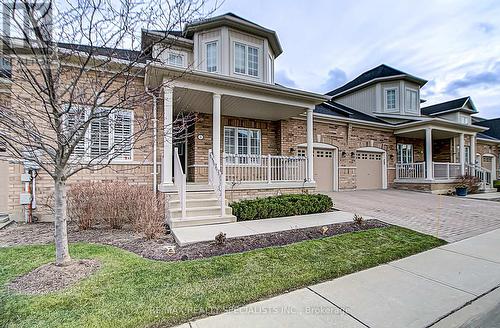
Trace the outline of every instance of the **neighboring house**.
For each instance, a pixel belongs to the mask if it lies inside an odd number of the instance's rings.
[[[287,193],[365,189],[400,188],[433,192],[446,192],[453,188],[456,178],[466,173],[478,175],[483,180],[483,189],[487,189],[497,174],[500,137],[488,134],[487,121],[472,120],[477,111],[470,97],[421,108],[420,90],[428,81],[384,65],[371,69],[343,86],[324,95],[292,89],[276,84],[274,80],[274,61],[283,51],[276,33],[231,13],[186,25],[183,31],[169,31],[169,44],[175,45],[162,52],[162,46],[158,45],[152,52],[162,53],[161,57],[138,82],[150,87],[158,86],[164,81],[174,81],[163,89],[158,107],[162,112],[164,126],[169,127],[178,113],[184,111],[196,112],[198,118],[183,139],[172,145],[172,129],[165,129],[165,142],[160,143],[161,176],[157,187],[160,191],[172,193],[168,222],[174,226],[234,221],[224,201]],[[136,165],[127,174],[110,171],[82,174],[73,181],[114,179],[153,184],[151,155],[131,153],[128,160],[114,165]],[[18,195],[21,190],[19,179],[22,168],[11,168],[9,212],[19,212]],[[143,31],[142,44],[147,44],[165,35],[165,31]],[[49,193],[39,182],[37,192]],[[149,103],[139,110],[148,110]],[[478,154],[476,162],[471,154]]]

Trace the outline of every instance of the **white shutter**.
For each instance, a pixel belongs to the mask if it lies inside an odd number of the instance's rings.
[[[115,151],[115,158],[125,160],[132,160],[132,145],[133,123],[133,112],[131,111],[122,110],[117,112],[114,114],[113,135],[113,143]]]
[[[95,114],[98,118],[93,119],[90,125],[90,154],[91,158],[93,158],[104,155],[109,151],[109,136],[110,130],[109,117],[106,109],[96,109]],[[104,117],[99,117],[101,115]]]
[[[73,106],[69,112],[67,113],[66,128],[67,133],[67,137],[75,137],[75,130],[77,127],[82,125],[86,118],[86,112],[83,107]],[[78,143],[75,148],[73,152],[73,157],[78,158],[84,157],[86,152],[86,147],[85,142],[86,140],[85,135]]]

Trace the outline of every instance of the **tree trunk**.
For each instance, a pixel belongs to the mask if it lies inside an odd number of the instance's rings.
[[[56,257],[56,265],[63,266],[67,264],[71,260],[69,252],[67,232],[67,217],[66,194],[66,181],[61,179],[55,179],[54,206],[55,239]]]

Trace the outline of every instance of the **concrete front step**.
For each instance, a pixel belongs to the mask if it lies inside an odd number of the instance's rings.
[[[195,199],[211,199],[215,198],[216,200],[217,196],[214,191],[201,191],[199,192],[186,192],[186,200]],[[171,193],[173,194],[169,194],[169,201],[178,201],[179,197],[178,193]]]
[[[219,200],[216,198],[209,198],[207,199],[187,199],[186,202],[186,208],[190,209],[191,208],[204,207],[215,206],[219,206]],[[180,209],[180,201],[178,200],[174,200],[169,202],[169,208],[172,209]],[[226,200],[225,202],[226,206],[230,203]]]
[[[9,215],[4,213],[0,213],[0,223],[4,223],[9,221]]]
[[[210,216],[195,216],[183,218],[170,218],[167,222],[171,229],[175,228],[186,227],[199,226],[206,225],[210,225],[236,222],[236,217],[233,215],[226,215],[222,216],[218,215],[212,215]]]
[[[206,206],[204,207],[186,207],[186,217],[211,216],[215,216],[220,215],[221,211],[220,206]],[[170,215],[168,216],[171,218],[180,218],[182,214],[181,208],[173,208],[168,210]],[[225,215],[232,215],[232,208],[226,205],[225,210]]]
[[[497,192],[497,189],[495,188],[491,188],[487,187],[484,189],[478,191],[481,193],[493,193]]]

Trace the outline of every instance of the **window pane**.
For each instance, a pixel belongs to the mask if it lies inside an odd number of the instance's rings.
[[[168,55],[168,64],[178,66],[183,66],[183,59],[182,55],[178,54],[170,53]]]
[[[246,46],[238,43],[235,43],[235,49],[234,53],[235,59],[235,72],[245,74],[246,72],[246,64],[245,66],[246,58]]]
[[[91,121],[90,128],[90,153],[91,157],[96,157],[104,155],[108,152],[109,148],[109,112],[106,110],[97,110],[94,115],[96,118]]]
[[[249,134],[248,130],[244,129],[238,129],[238,154],[243,155],[244,155],[248,154],[248,144]]]
[[[386,99],[387,109],[396,109],[396,90],[387,90],[386,93]]]
[[[254,76],[258,76],[258,49],[253,47],[248,47],[248,74]]]
[[[224,152],[230,154],[236,154],[235,147],[235,129],[233,128],[225,128],[224,131]]]
[[[250,153],[253,155],[260,155],[260,131],[256,130],[252,130],[251,132],[250,130]]]
[[[114,146],[115,158],[129,160],[127,159],[131,159],[132,155],[132,112],[128,111],[121,111],[114,114],[113,134],[113,138]]]
[[[85,121],[86,111],[84,107],[73,106],[67,115],[66,128],[67,135],[68,140],[72,141],[77,137],[76,134],[77,132],[74,130],[78,129],[82,132],[82,126]],[[74,157],[78,158],[84,156],[86,151],[85,144],[85,135],[78,143],[75,148],[73,153]]]
[[[207,44],[206,54],[207,58],[207,71],[210,72],[216,72],[217,70],[217,60],[218,62],[217,53],[217,42],[211,42]]]

